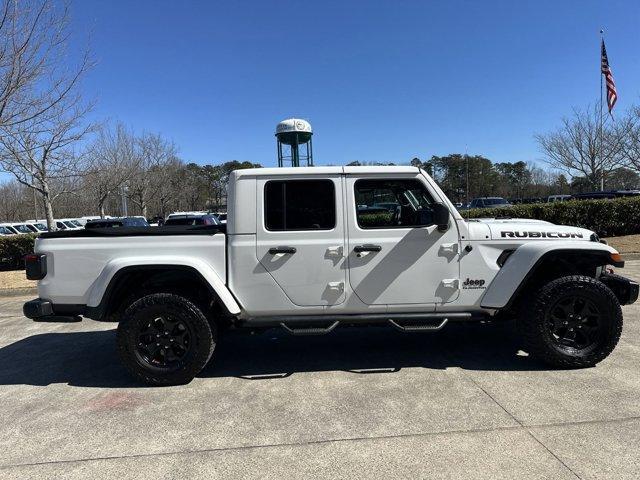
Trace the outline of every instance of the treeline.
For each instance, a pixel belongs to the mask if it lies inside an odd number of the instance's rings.
[[[463,203],[469,198],[492,196],[499,196],[513,200],[532,199],[545,199],[551,195],[572,194],[596,190],[591,182],[583,176],[570,177],[558,170],[523,161],[495,163],[483,156],[475,155],[450,154],[442,157],[434,156],[426,162],[414,157],[411,164],[425,169],[438,183],[452,201]],[[640,175],[629,168],[617,167],[606,174],[606,188],[612,190],[624,190],[637,188],[640,184]]]
[[[202,210],[220,211],[226,209],[226,187],[229,175],[234,170],[261,166],[248,162],[231,161],[218,165],[200,165],[188,163],[173,155],[162,155],[150,157],[135,156],[127,160],[114,154],[102,156],[102,162],[90,163],[91,167],[72,181],[52,182],[53,199],[52,206],[56,218],[74,218],[87,215],[101,215],[120,216],[125,214],[125,201],[128,215],[142,215],[149,219],[158,216],[166,217],[171,212]],[[43,219],[44,207],[39,196],[30,189],[14,180],[0,184],[0,221],[18,221],[34,218]],[[172,144],[164,143],[170,153]],[[155,137],[152,142],[159,142],[162,137]],[[149,165],[148,158],[155,158]]]

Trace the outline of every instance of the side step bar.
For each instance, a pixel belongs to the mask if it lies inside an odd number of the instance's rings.
[[[440,330],[448,323],[449,319],[444,317],[439,324],[433,325],[428,324],[420,325],[402,325],[391,319],[388,320],[391,325],[397,329],[404,332],[411,332],[432,331],[436,331]]]
[[[341,322],[335,320],[332,324],[327,327],[308,327],[292,328],[288,326],[285,322],[280,322],[280,326],[284,328],[287,332],[293,335],[321,335],[329,333]]]
[[[255,317],[243,320],[237,325],[244,328],[262,328],[281,327],[293,335],[319,335],[326,334],[332,331],[339,325],[380,325],[389,324],[400,331],[407,332],[417,332],[440,331],[449,321],[464,321],[487,318],[482,313],[475,316],[469,312],[455,312],[447,313],[440,313],[361,314],[325,315],[306,315]]]

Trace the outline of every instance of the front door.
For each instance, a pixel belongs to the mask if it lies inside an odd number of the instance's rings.
[[[263,217],[258,216],[256,254],[258,260],[282,289],[291,302],[299,306],[318,306],[339,304],[345,300],[346,269],[344,262],[345,238],[344,230],[342,185],[343,181],[342,175],[302,178],[297,175],[291,179],[267,180],[257,180],[258,207]]]
[[[458,252],[460,247],[456,224],[452,218],[448,229],[441,233],[434,224],[432,207],[436,193],[430,191],[425,178],[420,174],[387,177],[377,174],[366,177],[346,177],[347,207],[352,210],[348,215],[348,257],[350,286],[362,302],[372,305],[385,304],[390,305],[413,304],[433,305],[450,302],[458,298],[459,274]]]

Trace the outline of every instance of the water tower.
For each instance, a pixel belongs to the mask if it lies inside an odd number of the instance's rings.
[[[276,131],[278,154],[278,166],[283,167],[285,162],[290,162],[292,167],[300,167],[300,158],[305,161],[307,166],[313,166],[312,141],[312,128],[309,122],[301,119],[292,118],[281,121],[277,126]],[[301,146],[305,146],[305,150],[301,152]]]

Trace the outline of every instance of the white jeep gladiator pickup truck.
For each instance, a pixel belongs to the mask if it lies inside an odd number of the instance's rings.
[[[25,316],[41,322],[79,315],[101,321],[118,321],[117,340],[120,357],[130,373],[154,386],[187,383],[211,360],[220,332],[230,328],[264,329],[278,326],[295,335],[331,333],[338,326],[386,324],[405,332],[438,331],[449,322],[514,318],[522,335],[523,349],[552,365],[568,368],[593,366],[609,355],[619,340],[622,328],[621,304],[633,303],[638,297],[638,284],[612,273],[611,266],[623,267],[619,253],[585,229],[531,220],[464,220],[434,181],[425,172],[413,167],[314,167],[240,170],[231,175],[228,196],[229,217],[226,226],[127,228],[44,233],[36,240],[35,253],[26,257],[27,277],[38,280],[39,298],[24,304]]]

